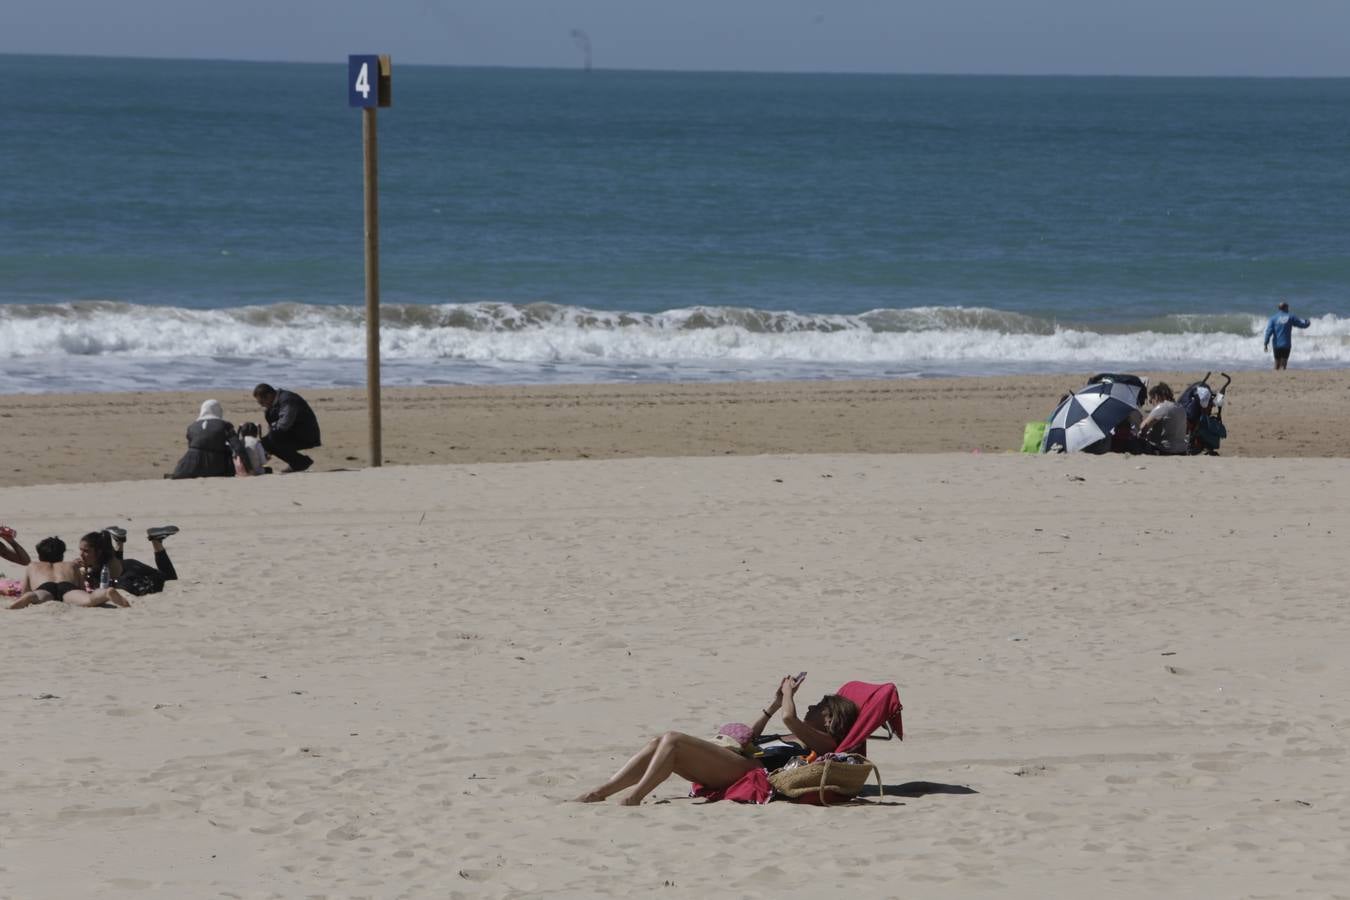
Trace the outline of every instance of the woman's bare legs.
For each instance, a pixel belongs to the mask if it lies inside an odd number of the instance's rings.
[[[54,601],[55,597],[48,591],[37,590],[28,592],[23,594],[14,601],[8,608],[11,609],[21,609],[31,605]]]
[[[83,590],[70,590],[65,594],[64,601],[70,605],[85,607],[96,607],[108,604],[124,608],[129,607],[130,603],[114,588],[99,588],[91,593]]]
[[[623,801],[624,805],[639,805],[644,797],[672,774],[718,789],[728,787],[756,766],[754,762],[727,748],[686,734],[671,731],[652,741],[636,754],[605,784],[577,799],[586,802],[598,802],[631,785],[637,785]]]
[[[653,738],[603,785],[576,798],[580,802],[597,802],[602,801],[618,791],[637,783],[650,764],[651,757],[659,744],[660,738]]]
[[[643,777],[623,801],[623,805],[639,805],[647,794],[672,774],[717,789],[729,787],[758,764],[731,750],[708,741],[678,732],[667,732],[661,738]]]
[[[130,602],[113,587],[97,589],[92,595],[95,605],[104,605],[110,603],[115,606],[122,608],[130,608]]]

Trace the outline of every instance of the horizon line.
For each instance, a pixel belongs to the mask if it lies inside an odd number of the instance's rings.
[[[1021,72],[969,72],[947,71],[726,69],[691,69],[658,67],[640,68],[593,66],[589,69],[578,66],[473,64],[412,61],[398,62],[402,66],[475,70],[538,71],[578,73],[640,73],[706,75],[751,75],[877,77],[1035,78],[1243,80],[1350,80],[1350,75],[1246,74],[1222,74],[1119,73]],[[149,62],[186,62],[271,65],[345,65],[345,58],[340,57],[334,60],[241,58],[206,56],[134,56],[94,53],[19,52],[0,50],[0,57],[117,60]]]

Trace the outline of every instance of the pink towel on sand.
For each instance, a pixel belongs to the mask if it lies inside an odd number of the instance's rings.
[[[690,797],[703,797],[710,803],[724,799],[736,802],[762,804],[772,799],[773,792],[764,769],[758,766],[748,772],[730,786],[722,790],[713,790],[698,784],[692,784]]]

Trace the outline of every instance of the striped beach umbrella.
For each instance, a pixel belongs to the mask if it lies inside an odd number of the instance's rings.
[[[1138,376],[1103,374],[1092,377],[1086,386],[1065,398],[1056,409],[1050,420],[1042,446],[1042,452],[1073,452],[1106,453],[1110,448],[1110,435],[1117,425],[1139,411],[1145,395],[1145,384]]]

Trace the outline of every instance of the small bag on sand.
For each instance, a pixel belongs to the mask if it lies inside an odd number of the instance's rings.
[[[832,803],[844,803],[856,798],[871,776],[876,778],[879,796],[885,796],[878,771],[873,763],[863,757],[852,755],[853,761],[835,759],[828,755],[813,762],[795,766],[786,766],[768,774],[769,782],[777,793],[798,802],[815,803],[823,806]]]
[[[1026,423],[1021,449],[1021,453],[1041,453],[1048,424],[1044,421]]]

